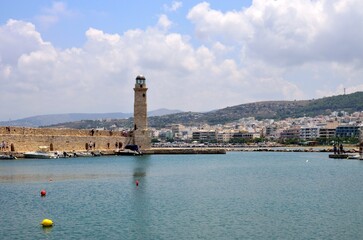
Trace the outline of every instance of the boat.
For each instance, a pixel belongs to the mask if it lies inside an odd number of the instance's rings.
[[[102,154],[102,153],[98,151],[94,151],[90,152],[86,151],[88,152],[76,152],[74,153],[74,157],[92,157],[101,156]]]
[[[74,155],[74,157],[92,157],[93,156],[91,152],[75,152]]]
[[[52,159],[59,158],[59,156],[57,154],[49,152],[37,151],[34,151],[30,152],[25,152],[24,155],[25,158],[30,158],[47,159]]]
[[[133,150],[127,149],[122,149],[124,150],[120,150],[115,152],[117,156],[118,155],[126,155],[131,156],[142,155],[141,153]]]
[[[126,145],[124,149],[116,150],[115,153],[117,155],[129,155],[133,156],[142,155],[142,152],[140,152],[138,146],[136,145]]]
[[[16,157],[11,154],[9,155],[0,155],[0,159],[3,160],[9,160],[18,159]]]
[[[94,151],[90,153],[95,157],[98,157],[103,155],[102,152],[98,151]]]
[[[55,152],[49,152],[47,146],[41,146],[40,145],[39,150],[35,151],[25,152],[24,155],[25,158],[29,158],[46,159],[52,159],[59,158],[59,155]]]
[[[359,159],[363,158],[359,155],[361,154],[358,154],[354,155],[350,155],[346,158],[349,159]]]
[[[73,153],[72,154],[65,151],[63,152],[59,151],[55,153],[60,157],[58,158],[66,158],[75,157]]]
[[[30,158],[47,159],[52,159],[59,158],[59,155],[55,153],[39,151],[33,151],[31,152],[25,152],[24,155],[25,158]]]

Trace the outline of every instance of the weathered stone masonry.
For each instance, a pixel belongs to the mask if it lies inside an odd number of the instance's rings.
[[[133,133],[134,131],[134,144],[138,145],[142,150],[146,150],[151,148],[151,142],[150,131],[148,130],[147,107],[147,91],[148,89],[146,85],[146,80],[143,75],[139,75],[136,77],[136,81],[134,89],[134,128]]]
[[[95,144],[95,148],[92,150],[113,150],[117,147],[122,147],[133,142],[133,137],[131,134],[127,135],[125,133],[117,131],[94,130],[92,135],[92,130],[59,129],[43,128],[8,127],[0,127],[0,141],[6,141],[8,146],[8,151],[18,152],[22,152],[38,150],[40,146],[48,146],[51,151],[85,151],[87,146],[91,142]]]

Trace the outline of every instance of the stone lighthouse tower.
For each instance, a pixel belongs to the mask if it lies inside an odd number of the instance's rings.
[[[148,88],[146,87],[145,78],[143,75],[139,75],[136,77],[136,81],[134,89],[134,144],[138,145],[141,149],[141,151],[144,149],[149,149],[151,146],[151,141],[150,134],[148,130],[147,111],[147,92]]]

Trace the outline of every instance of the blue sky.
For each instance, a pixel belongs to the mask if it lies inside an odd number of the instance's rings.
[[[45,0],[37,1],[15,0],[6,2],[1,4],[0,17],[1,22],[4,23],[9,19],[14,19],[32,22],[40,33],[45,41],[50,41],[56,47],[64,48],[78,46],[82,46],[85,40],[84,32],[90,27],[100,29],[108,33],[117,33],[121,34],[126,31],[132,29],[144,29],[155,24],[158,20],[161,14],[167,14],[171,21],[176,22],[170,30],[182,33],[187,34],[193,31],[193,25],[185,19],[188,11],[201,1],[164,1],[156,0],[151,3],[144,0],[126,1],[114,0],[98,1],[94,0],[60,1],[49,1]],[[234,9],[238,10],[251,5],[251,0],[231,0],[229,1],[211,1],[212,6],[223,11]],[[172,10],[173,4],[177,5],[177,10]]]
[[[6,104],[6,111],[0,111],[0,121],[44,114],[106,112],[133,112],[133,85],[137,74],[145,74],[149,88],[148,97],[149,111],[161,108],[177,109],[187,111],[206,111],[255,101],[309,99],[341,94],[345,91],[350,93],[363,90],[363,50],[361,29],[363,24],[363,2],[359,0],[298,0],[164,1],[102,1],[54,1],[42,0],[36,1],[2,1],[0,11],[0,101]]]

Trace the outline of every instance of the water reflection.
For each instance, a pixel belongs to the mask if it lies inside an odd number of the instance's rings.
[[[132,211],[135,215],[133,220],[132,231],[135,235],[134,237],[141,236],[148,236],[148,229],[145,225],[149,224],[151,220],[150,203],[150,196],[148,196],[147,179],[148,170],[150,166],[150,161],[149,156],[143,156],[135,158],[133,172],[133,180],[134,188],[132,202]]]
[[[146,177],[147,171],[149,167],[149,156],[142,156],[135,158],[135,164],[134,168],[133,173],[134,180],[141,178],[142,178]]]
[[[52,231],[52,227],[42,227],[43,231],[43,232],[45,235],[49,235],[51,232]]]

